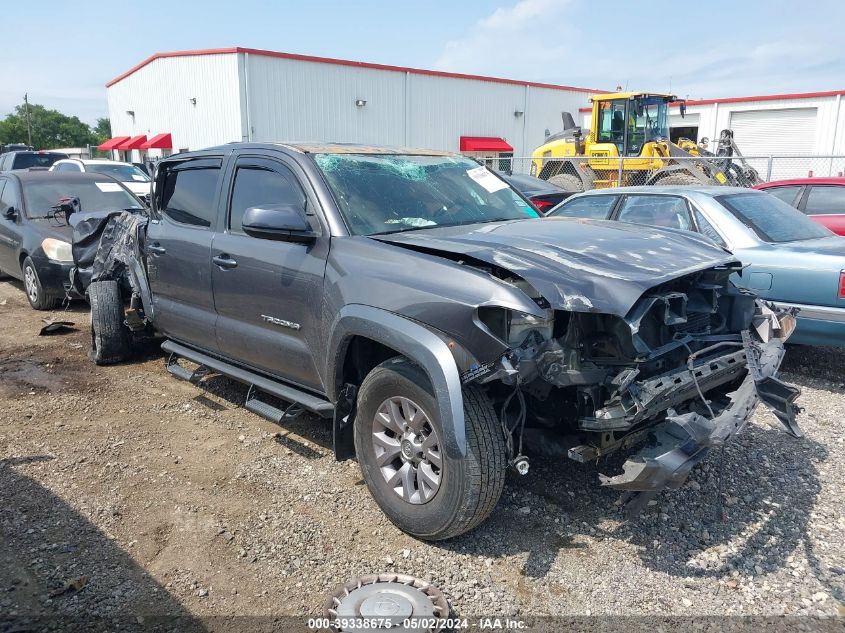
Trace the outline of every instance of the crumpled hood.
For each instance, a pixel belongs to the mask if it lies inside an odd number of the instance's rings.
[[[555,309],[625,315],[645,291],[672,279],[700,270],[735,262],[737,258],[704,238],[692,233],[600,220],[583,220],[557,217],[416,230],[373,237],[382,241],[435,254],[446,252],[461,255],[506,269],[529,282]]]

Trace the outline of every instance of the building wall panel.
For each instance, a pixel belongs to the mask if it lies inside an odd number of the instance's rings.
[[[237,56],[233,54],[221,54],[157,59],[107,89],[113,136],[145,134],[149,137],[166,131],[172,134],[174,149],[196,149],[227,142],[242,140],[240,102]],[[134,117],[127,113],[134,112]]]

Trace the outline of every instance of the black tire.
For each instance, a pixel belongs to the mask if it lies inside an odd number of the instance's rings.
[[[678,185],[683,186],[702,185],[701,181],[692,175],[684,172],[677,172],[661,178],[652,184],[660,186]]]
[[[113,364],[127,360],[131,354],[131,348],[128,331],[124,324],[124,309],[119,286],[117,281],[99,281],[90,283],[88,290],[88,297],[90,305],[91,329],[91,357],[97,365]]]
[[[413,400],[425,413],[442,442],[443,427],[437,413],[437,402],[425,372],[400,356],[380,364],[367,375],[360,388],[354,425],[355,448],[363,476],[375,501],[394,524],[406,533],[424,540],[443,540],[457,536],[475,528],[491,514],[502,494],[507,470],[507,451],[503,428],[487,395],[476,387],[464,388],[463,393],[467,446],[467,455],[461,459],[451,458],[441,449],[440,486],[429,501],[415,504],[407,501],[389,486],[378,465],[372,437],[375,416],[379,408],[387,399],[399,396]]]
[[[557,186],[568,192],[578,193],[584,191],[584,185],[580,178],[571,174],[562,173],[549,178],[548,182]]]
[[[32,259],[28,255],[24,260],[21,269],[25,292],[28,300],[32,308],[36,310],[52,310],[58,307],[61,303],[64,297],[64,292],[59,292],[55,290],[45,289],[42,284],[36,267]]]

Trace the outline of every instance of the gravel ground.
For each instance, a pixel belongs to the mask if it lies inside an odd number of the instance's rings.
[[[215,376],[198,387],[172,379],[154,347],[130,364],[100,369],[87,359],[87,313],[76,304],[65,316],[80,326],[79,332],[49,338],[36,336],[43,314],[30,311],[18,283],[0,282],[0,613],[102,616],[126,614],[319,616],[327,593],[351,576],[380,572],[409,573],[432,581],[448,595],[456,612],[467,616],[610,615],[845,615],[845,482],[845,376],[842,371],[845,353],[830,349],[790,348],[782,375],[802,388],[800,422],[807,437],[797,441],[771,428],[774,418],[760,407],[751,426],[721,451],[713,452],[682,489],[662,494],[639,520],[624,522],[616,494],[598,487],[596,467],[567,461],[534,460],[528,477],[512,476],[492,519],[475,531],[446,543],[425,544],[394,529],[370,498],[355,462],[335,462],[330,450],[330,424],[309,417],[280,428],[242,409],[244,387]]]

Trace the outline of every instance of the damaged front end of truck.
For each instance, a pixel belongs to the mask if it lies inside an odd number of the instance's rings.
[[[588,295],[550,301],[522,278],[505,278],[531,296],[541,309],[543,317],[495,307],[478,307],[478,322],[509,347],[506,352],[493,361],[463,373],[464,383],[484,384],[501,404],[503,424],[512,442],[512,463],[524,471],[528,467],[522,452],[523,441],[528,454],[565,455],[578,462],[590,462],[620,450],[633,451],[618,473],[599,476],[602,485],[624,492],[628,513],[637,514],[660,490],[682,486],[692,468],[713,448],[722,444],[744,428],[760,400],[772,409],[783,430],[796,438],[802,435],[796,423],[798,390],[775,377],[784,355],[784,344],[795,327],[795,311],[779,310],[731,284],[730,276],[740,265],[734,262],[687,274],[645,291],[624,316],[599,312]]]

